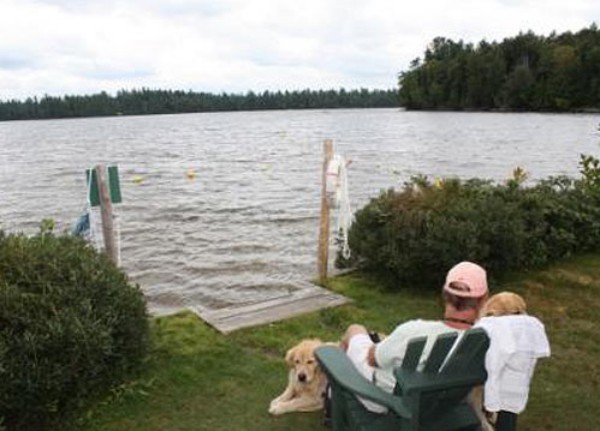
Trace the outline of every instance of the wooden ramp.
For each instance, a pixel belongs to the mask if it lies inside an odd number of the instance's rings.
[[[246,305],[236,306],[213,310],[203,308],[195,306],[189,306],[188,308],[209,324],[224,334],[243,328],[274,322],[302,314],[344,304],[351,301],[347,298],[307,282],[302,288],[287,295],[264,301]]]

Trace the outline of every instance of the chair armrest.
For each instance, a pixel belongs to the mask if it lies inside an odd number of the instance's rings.
[[[329,379],[346,390],[358,396],[384,406],[391,410],[401,417],[407,419],[411,419],[412,415],[410,411],[404,404],[402,397],[388,393],[377,386],[360,374],[343,350],[336,347],[330,346],[322,346],[316,349],[315,354],[323,370],[327,375]]]
[[[418,372],[405,370],[401,368],[397,368],[394,372],[396,380],[402,391],[402,394],[409,394],[414,391],[421,392],[435,391],[455,387],[480,385],[485,383],[486,377],[485,373],[451,375],[439,374],[425,374]]]

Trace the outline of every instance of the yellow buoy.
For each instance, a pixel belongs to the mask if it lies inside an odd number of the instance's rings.
[[[197,175],[194,169],[193,168],[189,168],[186,173],[187,178],[191,180],[196,178]]]
[[[132,178],[132,182],[136,184],[139,184],[143,182],[144,178],[142,175],[134,175]]]

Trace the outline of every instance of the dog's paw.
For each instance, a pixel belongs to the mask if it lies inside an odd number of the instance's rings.
[[[271,404],[269,408],[269,413],[272,415],[280,415],[284,413],[284,411],[281,406],[281,405],[275,402],[275,399]]]
[[[278,405],[281,404],[282,400],[282,397],[277,397],[272,400],[269,405],[269,409],[270,411],[273,407]]]

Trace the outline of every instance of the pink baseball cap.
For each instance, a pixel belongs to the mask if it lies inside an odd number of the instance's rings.
[[[488,292],[486,272],[483,268],[476,264],[467,261],[463,261],[450,269],[447,275],[443,290],[456,296],[462,297],[477,298],[485,296]]]

